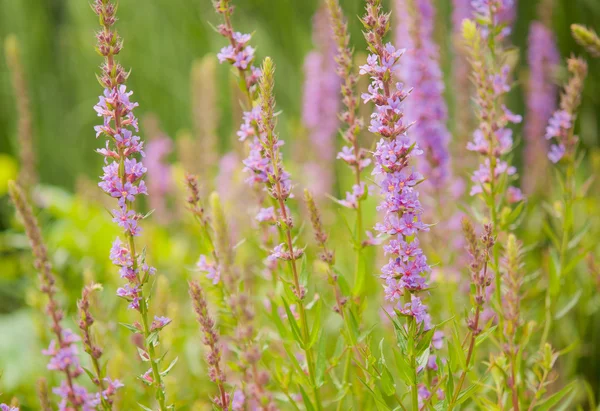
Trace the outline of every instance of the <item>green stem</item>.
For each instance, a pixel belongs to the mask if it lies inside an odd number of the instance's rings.
[[[352,350],[349,350],[347,354],[347,355],[344,366],[343,378],[344,386],[346,386],[346,383],[349,377],[352,354]],[[341,411],[343,406],[344,406],[344,401],[342,400],[344,399],[340,400],[336,409],[336,411]]]
[[[156,396],[161,411],[166,411],[165,397],[163,389],[162,377],[158,368],[156,352],[153,343],[148,343],[148,338],[151,334],[149,321],[148,318],[148,305],[143,293],[143,287],[147,277],[145,277],[140,284],[140,289],[139,293],[140,301],[140,312],[142,320],[142,324],[144,337],[144,344],[147,348],[148,355],[151,366],[153,378],[153,382],[157,391]],[[133,262],[132,270],[137,271],[137,261],[135,249],[135,244],[133,236],[128,236],[130,252]]]
[[[568,246],[571,228],[573,200],[574,172],[574,166],[573,162],[570,158],[567,166],[565,180],[565,190],[564,197],[565,207],[563,217],[563,226],[562,239],[560,251],[560,267],[559,278],[562,278],[564,272],[564,268]]]

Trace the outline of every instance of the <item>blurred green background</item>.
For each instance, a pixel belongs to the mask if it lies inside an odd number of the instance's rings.
[[[102,159],[93,152],[101,144],[94,139],[92,127],[97,121],[93,106],[101,89],[94,78],[101,60],[94,50],[97,21],[86,0],[0,0],[0,38],[14,32],[23,46],[22,54],[31,96],[36,145],[42,182],[72,188],[80,172],[92,177],[97,175]],[[216,53],[225,43],[212,28],[218,21],[210,0],[157,0],[141,1],[121,0],[120,4],[118,29],[126,43],[120,58],[124,66],[133,69],[129,84],[140,104],[138,115],[153,111],[158,115],[164,130],[171,136],[192,125],[189,74],[193,61],[207,53]],[[236,0],[235,26],[239,31],[255,32],[253,43],[258,46],[258,59],[271,54],[278,67],[277,97],[279,106],[284,113],[282,122],[300,115],[303,77],[302,70],[303,57],[312,48],[311,19],[319,4],[319,0]],[[582,52],[569,35],[569,25],[574,22],[600,27],[600,0],[555,0],[553,23],[562,57]],[[0,58],[0,153],[16,154],[16,123],[14,97],[5,60]],[[597,145],[599,68],[599,61],[591,61],[590,76],[587,82],[581,136],[586,146]],[[517,19],[512,40],[520,49],[524,61],[529,22],[536,17],[537,1],[519,0]],[[438,14],[438,37],[441,42],[445,68],[449,67],[451,1],[437,0]],[[358,19],[363,5],[360,0],[341,0],[342,5],[349,18],[356,50],[365,50]],[[228,67],[219,66],[219,79],[222,92],[219,99],[219,110],[226,111],[231,108]],[[221,116],[221,136],[228,136],[234,126],[228,116]],[[523,87],[517,86],[513,96],[513,108],[521,112]],[[521,86],[527,73],[520,73]]]

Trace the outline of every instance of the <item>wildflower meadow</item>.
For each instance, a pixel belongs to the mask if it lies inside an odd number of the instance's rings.
[[[600,410],[600,185],[599,115],[600,3],[594,0],[146,0],[29,1],[0,1],[0,103],[0,411],[185,410],[251,411]]]

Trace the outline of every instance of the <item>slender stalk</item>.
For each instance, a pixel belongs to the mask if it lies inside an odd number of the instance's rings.
[[[448,409],[450,411],[454,408],[456,402],[461,391],[473,358],[476,340],[477,336],[480,332],[479,325],[482,303],[476,298],[476,305],[474,317],[471,326],[470,324],[469,343],[467,354],[465,367],[462,372],[459,378],[459,381],[456,387],[449,404]],[[488,264],[489,256],[486,250],[483,271],[483,277],[484,281],[487,277]],[[475,284],[478,289],[477,294],[480,295],[483,293],[482,284]]]
[[[448,407],[448,410],[452,410],[454,407],[460,393],[466,377],[471,361],[474,356],[474,351],[477,334],[473,331],[470,331],[469,346],[466,359],[466,364],[465,368],[462,372],[455,390],[452,396],[452,398]],[[475,314],[474,321],[475,327],[478,327],[479,323],[480,315],[480,306],[477,306]]]

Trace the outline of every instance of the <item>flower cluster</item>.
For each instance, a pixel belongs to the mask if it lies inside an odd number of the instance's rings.
[[[143,163],[137,159],[135,155],[145,156],[143,141],[133,133],[139,131],[137,118],[133,114],[133,109],[139,105],[129,99],[134,92],[128,91],[124,83],[127,77],[123,68],[111,58],[107,58],[102,68],[101,82],[105,88],[103,94],[94,108],[98,115],[104,119],[102,125],[95,126],[96,137],[102,135],[107,138],[105,148],[98,151],[105,159],[104,173],[98,185],[105,193],[118,200],[118,208],[112,210],[113,222],[123,229],[125,235],[131,238],[140,234],[141,230],[137,222],[144,217],[133,209],[132,205],[138,195],[147,195],[147,188],[143,179],[147,170]],[[123,243],[120,238],[116,238],[111,248],[110,257],[111,261],[120,268],[120,275],[129,282],[117,291],[117,295],[129,301],[129,308],[140,310],[140,292],[147,274],[154,274],[154,269],[146,265],[143,256],[133,255],[130,244]],[[94,4],[94,11],[104,20],[105,27],[98,35],[98,48],[105,57],[119,53],[121,41],[111,27],[115,20],[115,5],[98,0]],[[118,48],[112,47],[113,42],[117,44]]]
[[[112,211],[113,221],[122,228],[126,239],[125,243],[118,237],[114,240],[110,253],[111,262],[120,268],[120,276],[128,282],[117,290],[117,295],[129,301],[129,308],[139,311],[142,318],[142,324],[135,323],[137,330],[146,340],[144,354],[152,364],[151,372],[145,380],[156,386],[157,392],[156,396],[161,410],[166,410],[165,396],[162,378],[165,372],[161,373],[158,368],[161,359],[156,356],[155,348],[156,342],[147,342],[150,333],[161,329],[171,321],[163,317],[155,317],[155,321],[151,323],[148,318],[148,301],[143,295],[143,289],[156,270],[146,264],[145,253],[135,253],[135,237],[140,235],[141,229],[137,222],[145,217],[134,210],[133,204],[138,196],[147,194],[147,189],[143,178],[147,170],[139,158],[145,156],[143,142],[134,133],[139,131],[138,121],[132,111],[139,105],[130,99],[132,92],[128,91],[125,84],[128,74],[114,58],[122,50],[122,41],[113,27],[116,21],[116,6],[108,0],[96,0],[91,7],[99,17],[103,29],[97,33],[97,49],[104,59],[99,80],[105,91],[94,108],[99,116],[103,118],[102,124],[95,127],[96,137],[103,135],[106,139],[106,147],[97,151],[105,157],[104,174],[99,185],[104,192],[117,200],[118,208]]]
[[[424,276],[430,271],[426,258],[423,254],[416,236],[420,231],[427,231],[429,227],[420,220],[423,210],[419,201],[416,187],[423,178],[420,174],[407,168],[411,159],[423,153],[417,144],[408,137],[406,133],[409,127],[404,118],[403,103],[408,94],[400,83],[394,83],[392,79],[399,67],[399,61],[404,51],[395,49],[390,43],[383,45],[381,40],[388,30],[389,16],[381,13],[381,7],[377,1],[368,1],[367,12],[362,21],[367,30],[366,39],[373,54],[368,55],[367,64],[360,67],[360,74],[369,76],[371,80],[368,93],[363,95],[364,102],[373,101],[375,105],[375,111],[372,115],[369,131],[381,136],[373,156],[375,164],[373,174],[380,178],[381,193],[384,198],[378,209],[384,212],[384,221],[376,225],[375,229],[381,233],[395,237],[384,249],[391,256],[389,263],[382,268],[382,277],[385,282],[386,299],[395,303],[404,295],[405,304],[398,303],[398,310],[405,315],[414,317],[424,330],[431,328],[431,321],[426,309],[417,293],[427,288],[427,282]]]
[[[396,3],[398,12],[396,37],[398,44],[405,44],[407,50],[399,71],[400,78],[412,89],[410,102],[405,105],[405,115],[407,120],[415,123],[411,130],[416,141],[418,141],[427,161],[420,165],[421,172],[428,176],[427,183],[437,190],[443,189],[446,184],[450,172],[448,146],[450,135],[446,125],[447,119],[447,109],[443,94],[444,86],[441,70],[439,64],[439,54],[438,47],[433,38],[433,32],[435,17],[435,12],[430,0],[411,1],[407,0],[398,0]]]
[[[215,2],[215,9],[217,13],[222,15],[224,22],[217,27],[217,31],[228,40],[230,44],[222,48],[217,56],[220,63],[229,63],[236,68],[244,89],[247,99],[246,105],[243,115],[243,122],[237,134],[240,140],[243,141],[250,137],[254,140],[258,137],[257,128],[257,122],[260,117],[260,109],[253,105],[254,98],[253,97],[257,83],[261,75],[260,69],[253,65],[255,49],[249,45],[251,39],[251,35],[234,31],[231,22],[231,17],[233,10],[229,0],[219,0]]]
[[[54,388],[53,392],[62,398],[60,405],[60,410],[68,410],[70,405],[76,407],[80,407],[85,410],[95,410],[100,403],[100,394],[95,394],[89,393],[85,387],[76,384],[71,380],[82,374],[83,370],[80,365],[77,355],[77,347],[73,344],[80,339],[68,329],[63,329],[60,338],[52,340],[48,349],[42,351],[43,354],[49,356],[50,360],[47,369],[68,373],[71,378],[62,381],[60,387]]]
[[[575,150],[578,139],[573,132],[573,128],[578,108],[581,102],[581,97],[583,88],[583,84],[587,75],[587,64],[582,58],[572,58],[568,59],[568,67],[571,77],[565,87],[561,98],[560,109],[555,112],[550,119],[546,131],[546,139],[556,139],[556,143],[551,145],[548,155],[549,159],[554,163],[559,162],[565,155],[572,159],[575,153]]]

